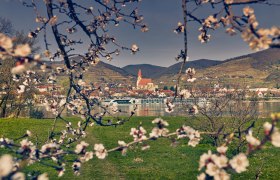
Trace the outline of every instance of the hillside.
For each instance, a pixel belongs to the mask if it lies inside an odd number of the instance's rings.
[[[254,53],[241,56],[229,59],[224,61],[225,62],[248,58],[251,58],[250,64],[251,64],[253,68],[262,70],[271,68],[276,64],[280,64],[280,50],[276,48],[272,48],[270,49],[269,49],[261,51]]]
[[[190,61],[186,62],[186,63],[183,68],[184,73],[186,69],[190,67],[197,69],[204,69],[208,67],[214,66],[219,64],[223,62],[220,61],[204,59],[198,59],[200,60]],[[177,74],[179,71],[183,62],[179,62],[175,64],[170,66],[163,71],[154,75],[155,77],[168,76]]]
[[[280,83],[280,70],[278,69],[274,71],[268,75],[265,79],[267,81],[275,81],[276,83]]]
[[[194,61],[190,61],[186,63],[183,69],[183,73],[188,67],[195,68],[197,73],[196,76],[198,79],[197,83],[207,85],[211,82],[223,84],[228,87],[237,84],[245,84],[254,87],[275,87],[276,84],[280,84],[280,49],[268,49],[254,53],[236,57],[221,61],[202,59]],[[133,65],[129,65],[122,68],[117,67],[101,61],[96,65],[91,65],[87,74],[86,72],[85,78],[87,81],[108,82],[132,84],[135,83],[138,70],[141,69],[144,77],[152,78],[158,84],[171,86],[176,84],[174,80],[177,79],[177,74],[181,66],[182,62],[177,63],[168,67],[164,67],[146,64]],[[53,66],[58,66],[62,65],[61,62],[55,62]]]
[[[143,76],[146,77],[154,78],[156,74],[160,74],[161,73],[167,69],[166,67],[157,66],[148,64],[138,64],[134,65],[128,65],[122,68],[124,70],[130,74],[136,76],[137,76],[138,70],[141,69],[142,73]]]
[[[274,87],[278,83],[280,83],[280,74],[279,70],[280,66],[280,49],[266,49],[268,50],[261,51],[254,53],[246,55],[240,56],[222,61],[215,65],[204,68],[197,68],[193,65],[189,65],[189,67],[195,67],[197,72],[196,77],[200,80],[196,83],[201,84],[208,85],[212,82],[223,84],[228,87],[233,86],[239,84],[239,85],[244,84],[248,85],[252,87],[263,87],[265,86],[270,87]],[[163,82],[168,85],[175,85],[174,80],[177,77],[173,75],[169,76],[165,74],[158,78],[158,82]]]
[[[102,61],[101,61],[96,65],[90,65],[88,69],[87,73],[83,74],[85,75],[85,80],[88,82],[99,82],[106,83],[104,82],[113,83],[111,82],[118,83],[124,83],[129,84],[132,82],[134,82],[133,78],[134,77],[121,68],[111,65]],[[61,60],[60,62],[56,61],[57,62],[52,62],[52,66],[55,67],[59,66],[63,66],[63,62]],[[71,60],[78,61],[79,61],[79,59],[75,58]],[[46,63],[49,64],[49,63],[50,62]]]
[[[108,64],[102,61],[100,61],[97,65],[93,66],[90,67],[88,73],[86,73],[86,79],[90,81],[96,81],[96,80],[100,82],[108,82],[113,83],[111,82],[118,83],[130,83],[131,81],[132,76],[127,72],[121,68]]]

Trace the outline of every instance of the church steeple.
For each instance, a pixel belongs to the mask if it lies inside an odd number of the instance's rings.
[[[141,69],[139,69],[138,74],[138,78],[142,78],[142,74]]]

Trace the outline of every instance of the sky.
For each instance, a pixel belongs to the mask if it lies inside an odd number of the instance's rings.
[[[176,63],[175,58],[183,47],[183,35],[176,34],[172,31],[176,28],[178,22],[182,20],[181,0],[143,0],[138,6],[140,14],[144,15],[144,21],[149,27],[149,32],[143,33],[138,29],[134,29],[130,26],[121,23],[119,27],[112,27],[111,32],[117,39],[122,44],[129,47],[134,43],[138,45],[141,51],[133,55],[129,51],[124,51],[118,56],[117,56],[109,63],[119,67],[131,64],[152,64],[166,67]],[[242,39],[239,34],[235,36],[230,36],[226,34],[222,28],[212,33],[212,38],[210,42],[206,44],[202,44],[198,41],[197,37],[199,34],[197,25],[193,23],[188,25],[189,49],[189,59],[192,60],[203,59],[222,60],[250,53],[252,53],[247,44]],[[24,31],[27,33],[37,27],[34,21],[35,16],[32,10],[22,6],[19,0],[0,0],[0,16],[10,19],[14,25],[15,29]],[[280,26],[280,6],[274,6],[260,5],[258,6],[254,6],[257,18],[261,27],[269,27],[273,25]],[[200,13],[203,15],[210,12],[207,8]],[[42,39],[39,39],[39,44],[43,44]],[[38,2],[43,0],[34,0]],[[241,12],[240,8],[237,12]]]

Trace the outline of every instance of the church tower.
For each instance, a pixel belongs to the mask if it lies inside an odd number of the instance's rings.
[[[144,90],[155,91],[156,88],[158,88],[158,86],[153,84],[152,79],[148,78],[142,78],[142,74],[141,69],[139,69],[138,74],[136,85],[136,89],[140,90]]]
[[[136,83],[137,90],[139,87],[139,82],[140,82],[142,78],[142,73],[140,68],[138,72],[137,85]]]
[[[139,69],[138,74],[138,79],[141,78],[142,78],[142,74],[141,69]]]

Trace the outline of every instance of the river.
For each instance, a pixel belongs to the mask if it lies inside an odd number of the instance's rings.
[[[136,116],[185,116],[186,114],[187,113],[183,110],[178,108],[177,110],[175,107],[175,111],[171,113],[167,113],[165,110],[165,105],[163,104],[150,104],[146,105],[138,105],[138,107],[136,111]],[[267,102],[258,102],[257,107],[260,117],[269,117],[271,113],[280,112],[280,102],[269,101]],[[121,105],[117,106],[122,110],[122,114],[121,112],[120,115],[126,115],[133,110],[134,105]]]
[[[177,106],[179,108],[175,108],[174,112],[168,114],[165,110],[165,105],[161,103],[159,104],[149,104],[137,105],[137,110],[136,108],[135,115],[138,116],[185,116],[188,114],[185,109],[183,109]],[[260,117],[269,117],[271,113],[280,112],[280,101],[269,101],[265,102],[258,102],[257,104],[257,108],[259,116]],[[133,111],[134,105],[118,105],[118,108],[122,111],[119,113],[113,115],[120,116],[129,116],[131,111]],[[41,105],[39,109],[43,110],[44,114],[46,118],[50,118],[54,117],[52,113],[48,112],[47,113]],[[64,116],[72,115],[70,113],[63,113]]]

